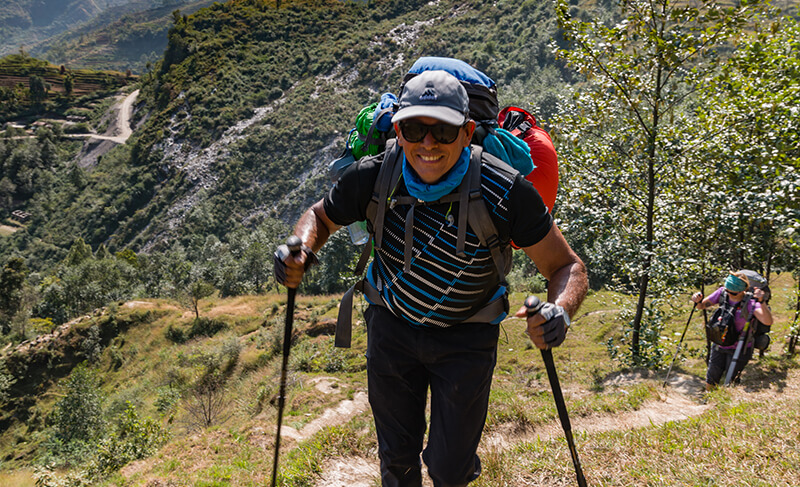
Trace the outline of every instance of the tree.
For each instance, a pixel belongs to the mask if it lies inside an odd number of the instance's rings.
[[[781,265],[787,270],[796,268],[792,242],[800,224],[800,112],[800,59],[798,55],[800,28],[795,19],[774,15],[768,24],[753,26],[755,32],[734,54],[718,75],[710,80],[710,89],[703,92],[702,103],[698,104],[697,114],[700,121],[716,128],[716,136],[705,140],[702,145],[705,178],[697,182],[705,189],[700,195],[705,197],[704,206],[716,208],[708,218],[719,234],[720,248],[716,250],[725,265],[733,265],[738,268],[753,268],[768,276],[774,264]]]
[[[189,294],[196,317],[196,319],[199,319],[199,301],[204,298],[211,296],[215,290],[213,285],[201,279],[199,279],[192,282],[189,287]]]
[[[6,209],[10,210],[12,207],[14,194],[16,193],[16,186],[7,176],[3,176],[5,177],[0,178],[0,209]]]
[[[714,73],[720,62],[720,52],[729,48],[729,42],[759,11],[746,4],[736,7],[722,7],[708,0],[690,4],[666,0],[621,2],[612,20],[601,16],[591,22],[572,18],[567,1],[559,0],[557,8],[558,21],[572,49],[561,49],[558,54],[585,77],[557,123],[556,133],[564,174],[566,202],[560,210],[563,219],[571,223],[567,233],[576,232],[579,250],[586,256],[591,268],[595,260],[609,267],[609,279],[638,295],[635,311],[630,323],[630,360],[637,365],[650,360],[642,354],[640,339],[646,315],[652,318],[646,325],[658,328],[653,296],[668,297],[670,285],[681,282],[683,261],[692,244],[682,231],[694,199],[683,175],[692,173],[691,145],[699,136],[690,130],[687,114],[706,78]]]
[[[74,77],[71,73],[67,73],[65,77],[64,78],[63,87],[68,97],[72,94],[74,87]]]
[[[13,385],[16,381],[16,378],[12,375],[8,371],[4,361],[0,361],[0,407],[4,405],[9,398],[9,394],[8,392]]]
[[[102,440],[98,448],[98,469],[105,473],[112,473],[132,461],[145,458],[152,454],[168,440],[168,434],[157,421],[149,417],[141,418],[132,403],[126,402],[127,408],[120,416],[110,435]]]
[[[79,265],[80,264],[87,259],[92,258],[92,251],[90,246],[84,242],[83,238],[78,237],[74,241],[65,260],[65,264],[71,266]]]
[[[20,310],[22,296],[22,292],[28,272],[24,259],[20,257],[13,257],[7,261],[0,273],[0,334],[7,334],[10,330],[10,323],[12,318]]]
[[[31,102],[35,105],[41,104],[45,100],[47,96],[47,85],[43,78],[37,75],[31,75],[29,78],[29,86],[30,96]]]
[[[99,384],[95,373],[84,364],[79,364],[72,372],[66,382],[64,394],[55,405],[52,413],[51,420],[52,427],[50,436],[45,446],[52,457],[51,462],[63,465],[70,465],[79,464],[86,461],[87,456],[93,452],[96,442],[103,436],[105,425],[102,414],[102,398],[98,391]]]

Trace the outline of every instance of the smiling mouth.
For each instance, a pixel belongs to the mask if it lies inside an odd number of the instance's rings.
[[[442,156],[431,156],[419,155],[418,157],[422,160],[426,162],[434,162],[438,161],[441,157]]]

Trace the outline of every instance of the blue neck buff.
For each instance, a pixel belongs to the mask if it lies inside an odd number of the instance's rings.
[[[457,162],[443,177],[440,181],[430,184],[423,182],[413,170],[404,155],[403,158],[402,175],[407,189],[410,195],[422,201],[427,202],[435,201],[451,192],[460,184],[468,169],[471,151],[467,146],[462,152]]]

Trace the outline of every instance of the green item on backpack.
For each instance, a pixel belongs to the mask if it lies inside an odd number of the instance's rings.
[[[375,102],[361,109],[356,119],[356,129],[350,133],[349,142],[353,154],[356,160],[367,155],[378,155],[384,148],[374,144],[365,145],[365,137],[368,133],[373,122],[373,117],[379,102]]]

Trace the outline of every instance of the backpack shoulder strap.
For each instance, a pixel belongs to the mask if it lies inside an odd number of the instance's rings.
[[[372,236],[363,248],[354,272],[355,276],[361,276],[365,270],[373,249],[373,240],[375,248],[380,248],[383,224],[390,188],[398,181],[402,165],[397,163],[399,157],[400,149],[395,140],[391,138],[387,143],[383,161],[379,170],[373,191],[373,195],[365,210],[368,222],[368,229]],[[365,279],[361,278],[344,294],[339,309],[334,343],[335,347],[346,348],[351,347],[353,297],[355,290],[364,291]]]
[[[380,248],[382,244],[382,234],[384,218],[388,204],[389,195],[393,188],[399,180],[402,169],[402,165],[399,162],[402,151],[395,140],[390,139],[387,143],[383,161],[379,170],[376,180],[372,198],[367,206],[366,213],[367,219],[372,228],[370,229],[375,241],[375,248]]]
[[[469,224],[478,237],[481,243],[489,248],[500,279],[503,285],[507,286],[505,276],[510,271],[511,261],[511,246],[502,247],[497,230],[482,196],[481,187],[481,168],[483,153],[481,146],[472,146],[471,170],[472,174],[467,174],[470,178],[468,212]],[[476,167],[477,171],[472,171],[472,167]]]

